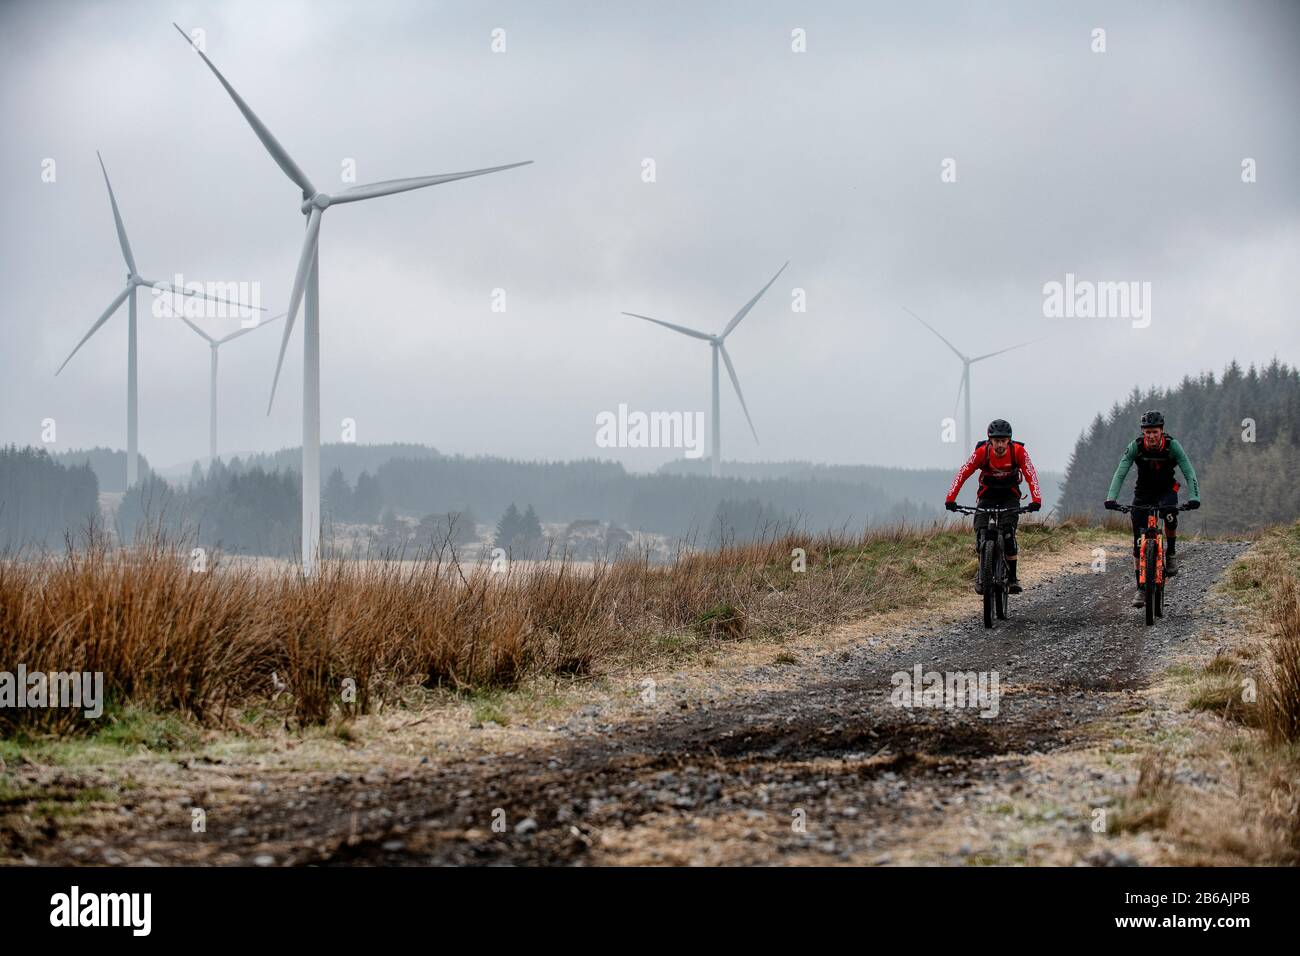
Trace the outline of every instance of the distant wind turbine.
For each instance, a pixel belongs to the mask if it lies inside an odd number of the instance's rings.
[[[101,155],[96,151],[106,184],[121,249],[128,272],[125,287],[115,298],[78,343],[56,372],[56,377],[82,346],[120,307],[124,301],[129,301],[128,329],[127,388],[127,465],[126,484],[129,489],[138,480],[138,393],[137,370],[137,313],[136,290],[142,286],[148,286],[163,292],[191,296],[246,308],[261,308],[248,306],[195,290],[173,286],[168,283],[143,278],[139,275],[111,184]]]
[[[971,442],[972,436],[971,422],[970,367],[977,362],[1044,340],[1041,338],[1035,339],[992,352],[973,357],[969,357],[957,349],[953,344],[930,325],[909,309],[903,307],[905,311],[937,336],[963,362],[963,370],[957,393],[959,399],[965,393],[964,426],[964,437],[967,455],[974,446]]]
[[[172,24],[217,78],[275,162],[301,191],[300,211],[307,217],[306,235],[296,272],[268,407],[269,414],[287,346],[299,306],[305,295],[304,326],[302,514],[302,554],[304,575],[313,576],[317,566],[320,542],[320,468],[319,235],[322,213],[332,205],[370,199],[526,165],[531,161],[461,172],[393,180],[351,187],[333,195],[318,190],[218,69],[178,25]]]
[[[788,260],[764,287],[751,298],[729,322],[720,334],[714,335],[635,313],[623,312],[626,316],[639,318],[668,328],[691,337],[710,342],[712,357],[712,388],[711,473],[713,477],[720,477],[720,407],[719,384],[719,354],[724,362],[756,442],[758,437],[751,418],[731,359],[725,348],[724,340],[740,323],[788,265]]]
[[[184,316],[179,316],[189,327],[208,342],[210,347],[210,448],[209,463],[215,462],[217,455],[217,387],[218,351],[220,346],[260,327],[267,325],[284,317],[283,313],[254,326],[243,327],[221,338],[214,338]]]

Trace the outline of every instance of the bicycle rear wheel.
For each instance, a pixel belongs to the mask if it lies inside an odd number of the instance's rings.
[[[995,603],[997,618],[1003,620],[1007,619],[1008,599],[1007,591],[1000,586],[997,591]]]
[[[1154,603],[1154,613],[1156,617],[1163,618],[1163,604],[1164,584],[1157,585]]]

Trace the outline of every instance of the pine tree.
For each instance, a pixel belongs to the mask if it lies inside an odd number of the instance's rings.
[[[376,522],[381,508],[384,504],[382,489],[377,478],[370,475],[368,471],[362,471],[358,477],[355,490],[352,497],[352,518],[359,522],[372,524]]]
[[[519,535],[527,544],[533,544],[539,542],[543,539],[543,534],[540,521],[532,505],[529,503],[520,523]]]
[[[353,493],[344,476],[341,468],[335,467],[329,476],[323,493],[325,514],[331,522],[345,522],[352,520],[353,508]]]
[[[509,549],[515,542],[520,533],[522,518],[515,504],[512,502],[498,523],[494,541],[496,547]]]

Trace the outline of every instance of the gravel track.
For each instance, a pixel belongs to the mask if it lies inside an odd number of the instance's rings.
[[[1223,621],[1223,603],[1209,593],[1214,582],[1249,545],[1237,542],[1188,542],[1180,549],[1181,571],[1167,589],[1165,618],[1149,629],[1129,602],[1132,591],[1131,559],[1125,548],[1107,547],[1108,573],[1092,575],[1084,565],[1059,570],[1012,599],[1011,619],[986,632],[972,593],[969,617],[938,625],[919,623],[881,650],[868,641],[788,667],[759,669],[779,674],[780,689],[691,699],[664,699],[649,719],[600,724],[546,748],[372,775],[281,779],[210,824],[205,839],[197,840],[188,826],[127,825],[110,836],[114,862],[428,865],[432,864],[807,863],[970,862],[1003,838],[986,827],[981,807],[1011,792],[1031,801],[1043,780],[1034,758],[1086,744],[1094,722],[1135,707],[1135,692],[1190,643]],[[924,671],[998,672],[1001,692],[997,717],[985,718],[972,708],[898,708],[891,703],[891,676],[920,664]],[[68,862],[69,846],[59,841],[27,851],[40,862]]]

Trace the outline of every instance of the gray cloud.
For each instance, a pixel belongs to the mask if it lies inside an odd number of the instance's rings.
[[[366,182],[532,159],[533,167],[330,211],[322,232],[323,433],[354,417],[360,441],[420,440],[447,450],[554,458],[596,455],[594,415],[624,402],[637,409],[708,409],[706,347],[617,314],[626,309],[715,330],[788,258],[791,267],[729,342],[763,444],[754,445],[733,395],[723,393],[724,456],[946,465],[957,453],[938,441],[940,418],[952,413],[959,363],[901,310],[906,304],[974,353],[1053,332],[1051,341],[975,368],[975,418],[1010,417],[1042,465],[1061,468],[1080,429],[1136,383],[1162,385],[1229,360],[1295,359],[1300,196],[1293,173],[1300,133],[1290,91],[1300,87],[1300,16],[1292,4],[880,4],[463,4],[141,4],[9,4],[0,11],[0,115],[8,132],[0,160],[6,302],[0,440],[37,441],[41,418],[56,417],[62,447],[124,443],[125,314],[113,319],[56,380],[52,373],[121,284],[123,270],[94,149],[103,151],[142,272],[258,283],[274,312],[287,301],[303,227],[296,193],[169,22],[206,29],[209,54],[321,188],[337,188],[346,157]],[[141,326],[141,449],[159,465],[206,454],[206,348],[181,324],[148,318]],[[222,448],[271,449],[299,441],[300,333],[295,331],[275,412],[264,414],[280,331],[245,337],[222,354]],[[1114,320],[1044,320],[1041,286],[1069,272],[1091,279],[1151,281],[1155,314],[1149,330]],[[621,460],[649,468],[664,455],[627,451]],[[1259,182],[1240,183],[1240,161],[1258,160]],[[489,52],[492,28],[506,28],[508,53]],[[807,29],[808,53],[790,52],[792,28]],[[1092,28],[1107,29],[1107,53],[1089,51]],[[944,157],[957,159],[957,183],[939,182]],[[642,158],[657,160],[658,182],[640,182]],[[57,159],[58,182],[41,182],[42,158]],[[793,287],[807,290],[808,312],[790,311]],[[508,312],[490,312],[492,289],[506,289]]]

